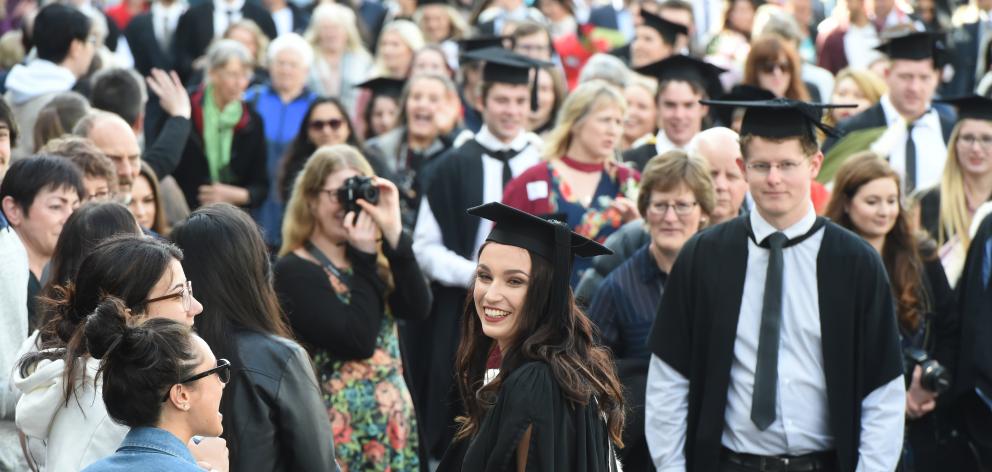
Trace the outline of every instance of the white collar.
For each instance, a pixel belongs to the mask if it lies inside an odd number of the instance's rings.
[[[224,0],[215,0],[213,1],[215,11],[221,12],[225,12],[229,10],[241,11],[245,3],[245,0],[233,0],[232,2],[228,2]]]
[[[177,0],[170,5],[166,6],[158,2],[154,2],[151,7],[153,14],[157,13],[162,15],[173,16],[178,16],[185,10],[185,3],[181,1]]]
[[[475,136],[475,140],[484,147],[490,150],[495,151],[503,150],[508,148],[519,152],[532,143],[531,133],[521,130],[515,138],[508,144],[500,140],[490,131],[486,125],[483,125],[480,130]]]
[[[802,235],[809,231],[814,225],[816,218],[815,210],[811,202],[809,202],[806,214],[796,223],[781,231],[785,234],[787,238],[792,239]],[[760,210],[755,206],[754,210],[749,212],[749,216],[753,233],[756,241],[759,243],[773,233],[780,231],[766,221],[760,214]]]
[[[879,100],[885,116],[887,126],[891,126],[898,123],[906,124],[907,122],[894,106],[888,93],[887,93]],[[916,125],[924,124],[928,124],[930,117],[936,113],[932,107],[928,106],[928,110],[915,121]]]

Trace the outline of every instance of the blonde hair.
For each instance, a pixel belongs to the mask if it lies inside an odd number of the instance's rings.
[[[580,124],[593,112],[605,106],[617,106],[624,115],[627,109],[627,103],[623,94],[617,87],[603,80],[593,80],[581,84],[567,96],[558,114],[556,125],[545,140],[544,154],[546,159],[551,160],[560,158],[567,152],[572,142],[572,133],[576,126]]]
[[[887,87],[884,81],[875,74],[866,70],[847,68],[840,70],[835,79],[835,86],[845,79],[849,79],[853,80],[858,88],[868,101],[873,105],[878,103],[881,98],[887,91]],[[837,124],[832,113],[827,112],[824,117],[823,122],[831,127]]]
[[[410,20],[399,19],[388,23],[383,27],[378,40],[380,45],[386,34],[390,32],[394,32],[399,35],[401,40],[411,51],[411,55],[426,46],[426,42],[420,28]],[[381,54],[376,54],[374,67],[377,75],[383,76],[388,75],[388,71],[383,62]],[[381,49],[377,48],[377,51]]]
[[[314,9],[309,25],[303,36],[312,46],[315,50],[319,50],[319,28],[321,22],[328,21],[339,27],[344,29],[347,37],[345,48],[347,52],[371,58],[371,56],[364,46],[358,27],[358,20],[353,10],[345,6],[335,3],[322,3]]]
[[[470,30],[470,26],[462,15],[452,6],[448,4],[440,4],[439,6],[443,7],[450,21],[450,31],[447,39],[457,40],[463,38]],[[421,7],[416,9],[413,15],[413,20],[423,32],[423,8]]]
[[[252,58],[254,65],[265,67],[267,63],[267,51],[270,43],[269,39],[255,22],[249,19],[241,19],[229,25],[222,37],[229,40],[228,35],[232,33],[234,30],[241,29],[248,31],[253,36],[256,47],[255,57]]]
[[[318,198],[328,176],[341,170],[352,169],[365,176],[373,176],[374,172],[366,159],[354,147],[344,144],[319,147],[308,160],[294,181],[282,229],[282,245],[278,255],[284,256],[303,246],[314,230],[315,220],[311,210],[312,202]]]
[[[937,241],[939,245],[943,245],[950,237],[957,235],[961,242],[964,252],[968,250],[971,240],[969,231],[972,221],[972,216],[969,212],[965,192],[963,171],[958,160],[956,148],[963,119],[954,127],[949,141],[947,158],[940,183],[940,202]],[[992,121],[980,120],[985,122],[992,125]]]

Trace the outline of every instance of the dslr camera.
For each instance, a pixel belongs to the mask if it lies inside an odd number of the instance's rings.
[[[379,190],[374,184],[370,177],[362,176],[354,176],[347,179],[337,192],[338,201],[345,207],[346,211],[353,211],[356,215],[361,211],[361,207],[356,203],[358,199],[363,199],[369,203],[374,205],[378,203],[379,199]]]
[[[925,389],[939,395],[948,391],[951,385],[951,376],[949,371],[936,360],[930,357],[928,353],[922,349],[909,347],[904,349],[904,357],[906,364],[906,371],[911,378],[914,367],[918,364],[921,368],[920,385]]]

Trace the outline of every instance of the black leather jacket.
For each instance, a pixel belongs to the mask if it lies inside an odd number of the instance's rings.
[[[246,330],[239,330],[233,333],[238,347],[240,359],[233,362],[232,380],[223,393],[230,402],[224,412],[226,418],[224,436],[230,439],[230,471],[302,471],[329,472],[340,471],[335,461],[332,430],[308,354],[301,346],[291,340]]]

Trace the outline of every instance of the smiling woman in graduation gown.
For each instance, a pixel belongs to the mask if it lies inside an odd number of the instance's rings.
[[[570,231],[564,223],[547,221],[497,202],[469,209],[471,214],[495,221],[495,226],[481,251],[478,271],[466,307],[456,367],[458,388],[467,410],[454,441],[437,471],[539,471],[602,472],[615,470],[616,461],[610,442],[619,443],[623,422],[623,400],[608,350],[593,343],[591,323],[576,307],[567,287],[572,255],[589,256],[610,253],[605,247]],[[486,371],[497,349],[500,353],[499,372]]]

